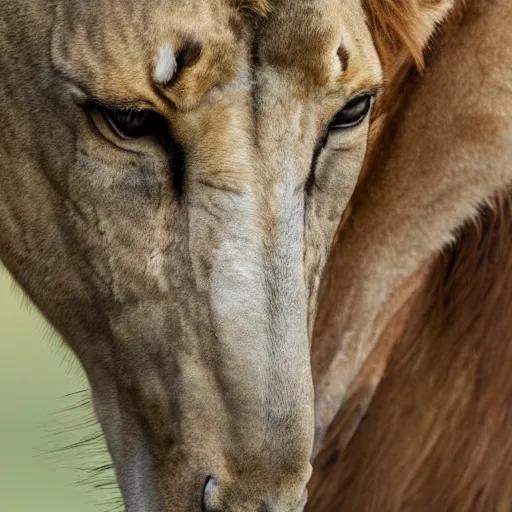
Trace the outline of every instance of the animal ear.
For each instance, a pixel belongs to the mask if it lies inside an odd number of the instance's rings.
[[[438,24],[444,19],[453,6],[455,0],[365,0],[365,6],[368,12],[370,23],[374,31],[375,41],[382,60],[386,62],[393,56],[404,50],[413,58],[420,70],[424,67],[423,51]]]

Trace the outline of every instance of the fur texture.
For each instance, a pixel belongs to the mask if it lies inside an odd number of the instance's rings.
[[[483,208],[475,221],[469,221],[458,234],[458,241],[437,259],[420,291],[414,296],[404,335],[397,338],[398,342],[366,415],[346,450],[341,450],[339,432],[332,431],[329,437],[331,445],[327,445],[311,485],[310,510],[322,512],[343,510],[367,512],[416,511],[462,512],[507,511],[512,508],[512,445],[510,441],[512,422],[510,366],[512,362],[512,218],[510,198],[504,195],[491,207]],[[349,412],[346,407],[336,422],[336,428],[342,428]],[[355,393],[352,399],[366,412],[365,404]]]
[[[270,6],[268,0],[231,0],[237,8],[243,11],[263,16],[267,14],[269,10]]]
[[[453,6],[453,0],[366,0],[366,6],[378,49],[383,58],[384,63],[394,65],[397,56],[405,50],[414,60],[419,69],[423,69],[424,63],[424,49],[437,24],[441,22]]]
[[[310,359],[310,343],[319,285],[339,219],[353,191],[363,164],[369,127],[369,115],[350,130],[329,130],[329,123],[351,98],[381,87],[382,69],[360,0],[281,0],[256,24],[247,10],[263,13],[266,3],[223,0],[16,0],[0,3],[0,109],[4,134],[0,141],[0,258],[79,358],[91,386],[94,407],[106,438],[127,512],[196,511],[202,504],[205,510],[299,512],[305,505],[314,432],[314,398]],[[127,118],[142,121],[144,136],[132,137],[112,125]]]
[[[512,106],[508,99],[509,68],[502,64],[509,58],[508,47],[502,40],[507,37],[502,21],[510,15],[510,6],[504,2],[468,6],[464,14],[456,19],[423,80],[418,76],[411,83],[409,93],[402,97],[401,107],[394,115],[369,160],[372,164],[366,183],[356,194],[351,215],[339,235],[325,282],[323,300],[317,323],[317,344],[313,364],[317,388],[318,436],[336,413],[348,388],[377,342],[385,326],[414,290],[418,283],[411,279],[434,254],[453,240],[455,230],[477,213],[479,205],[508,185],[512,171],[502,161],[510,147]],[[473,53],[467,51],[469,42],[494,37],[498,39]],[[486,26],[494,26],[494,31],[489,33]]]
[[[407,98],[393,112],[371,164],[364,186],[357,192],[353,213],[339,235],[320,311],[313,354],[319,410],[328,419],[335,410],[337,388],[347,382],[350,389],[341,398],[343,406],[332,425],[316,463],[308,509],[315,512],[354,511],[464,511],[510,510],[512,503],[510,488],[512,450],[508,439],[511,426],[509,400],[512,285],[511,233],[512,219],[508,190],[511,183],[512,111],[509,94],[512,78],[509,65],[511,42],[506,20],[512,15],[510,4],[505,0],[494,2],[469,2],[458,10],[422,80],[413,72]],[[401,148],[410,148],[414,142],[414,151],[405,159],[399,155]],[[479,40],[478,52],[466,50]]]

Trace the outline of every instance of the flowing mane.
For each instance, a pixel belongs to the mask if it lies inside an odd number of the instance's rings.
[[[424,52],[425,44],[431,36],[434,27],[444,19],[447,13],[452,6],[452,2],[444,0],[367,0],[366,4],[369,20],[372,26],[377,48],[385,66],[396,66],[397,56],[401,53],[409,54],[421,70],[424,66]]]

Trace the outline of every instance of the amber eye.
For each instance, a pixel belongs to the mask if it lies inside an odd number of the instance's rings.
[[[363,122],[371,108],[373,96],[372,94],[362,94],[351,99],[334,117],[329,126],[329,130],[340,130],[355,127]]]
[[[166,121],[158,114],[151,110],[119,109],[115,109],[104,107],[98,107],[99,111],[115,133],[120,137],[126,139],[132,139],[155,135],[160,135],[166,128]]]

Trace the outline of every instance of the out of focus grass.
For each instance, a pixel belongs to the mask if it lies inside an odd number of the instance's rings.
[[[97,438],[98,428],[91,425],[91,409],[87,402],[86,383],[81,371],[70,354],[59,348],[61,342],[46,324],[39,313],[23,299],[22,293],[13,286],[11,278],[0,264],[0,512],[104,512],[112,508],[110,499],[117,494],[115,490],[94,490],[94,486],[108,485],[113,479],[110,471],[97,474],[93,469],[107,462],[101,439],[83,445],[79,442],[85,438]],[[78,442],[78,447],[65,449]]]

